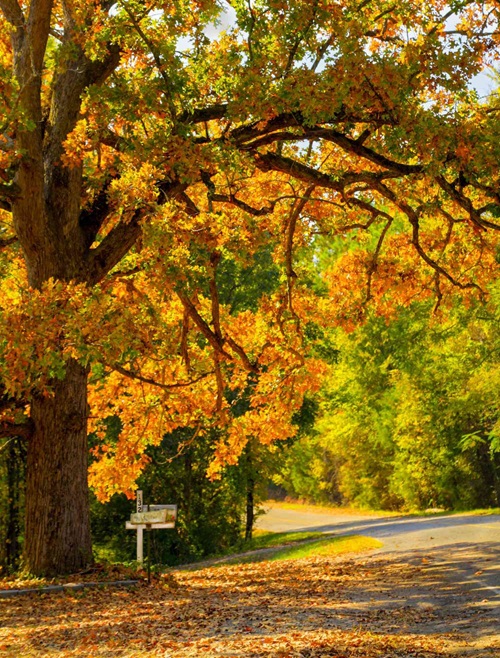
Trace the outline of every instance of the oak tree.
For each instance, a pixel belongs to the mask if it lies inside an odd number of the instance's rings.
[[[192,441],[211,422],[227,429],[218,447],[211,474],[238,457],[250,436],[269,441],[294,433],[292,418],[306,391],[317,386],[325,366],[307,352],[306,324],[342,313],[342,303],[353,289],[359,306],[346,318],[355,323],[365,303],[377,295],[382,300],[395,280],[403,295],[432,290],[440,299],[452,285],[479,296],[493,268],[498,209],[498,130],[495,107],[479,104],[466,84],[496,58],[498,3],[469,1],[273,0],[167,0],[162,1],[0,0],[0,135],[2,246],[2,436],[28,436],[25,564],[34,573],[77,570],[91,559],[87,495],[87,436],[89,419],[102,442],[91,477],[103,497],[115,490],[130,490],[144,462],[144,446],[177,427],[192,427]],[[343,236],[366,229],[376,236],[375,247],[345,271],[328,273],[332,297],[319,298],[301,279],[296,257],[319,234]],[[264,288],[259,304],[239,311],[221,300],[220,283],[232,260],[252,267],[266,244],[281,272],[275,284]],[[250,401],[244,415],[231,414],[228,390],[245,392]],[[116,415],[123,419],[120,440],[111,446],[106,437],[106,419]]]

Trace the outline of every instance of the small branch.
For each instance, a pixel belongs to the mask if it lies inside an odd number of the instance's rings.
[[[419,214],[407,203],[397,198],[394,192],[381,183],[377,188],[381,194],[391,201],[405,213],[408,218],[413,229],[412,234],[412,243],[420,257],[436,272],[445,277],[454,286],[463,290],[468,289],[474,289],[478,291],[481,299],[484,299],[484,292],[478,284],[472,282],[466,283],[462,283],[457,280],[426,253],[420,242],[420,235]]]
[[[315,188],[315,185],[310,185],[306,190],[303,197],[295,203],[289,218],[286,228],[285,255],[286,272],[288,288],[288,306],[290,311],[296,320],[297,324],[297,330],[299,327],[299,319],[293,308],[293,292],[294,280],[298,277],[293,269],[293,243],[297,222],[302,212],[310,199],[311,195]]]
[[[32,436],[34,430],[33,421],[29,420],[18,424],[6,421],[0,422],[0,438],[11,437],[19,437],[23,438],[28,439]]]
[[[233,350],[240,358],[245,368],[248,372],[258,372],[258,366],[252,363],[248,357],[246,353],[241,346],[234,341],[231,337],[227,336],[226,341]]]
[[[223,349],[223,340],[216,335],[210,328],[206,321],[200,315],[193,303],[184,291],[180,290],[176,290],[176,294],[184,306],[186,311],[205,337],[209,343],[215,350],[226,358],[232,360],[232,356]]]
[[[213,194],[211,199],[215,202],[227,203],[235,206],[254,216],[263,216],[269,214],[273,211],[277,201],[272,202],[269,206],[265,206],[261,208],[255,208],[243,201],[239,199],[233,194],[226,195],[222,194]]]
[[[219,263],[222,255],[218,252],[213,252],[210,258],[210,268],[209,266],[210,273],[209,284],[211,300],[212,320],[214,328],[214,332],[218,339],[221,345],[223,341],[220,322],[220,306],[217,285],[216,276],[218,263]]]
[[[6,248],[6,247],[16,243],[18,240],[17,236],[11,236],[13,237],[2,239],[0,239],[0,250]]]
[[[116,363],[112,365],[106,364],[104,365],[128,378],[140,381],[144,383],[149,384],[167,391],[179,388],[187,387],[195,384],[213,374],[215,373],[212,371],[205,373],[194,379],[184,382],[180,382],[173,384],[165,384],[131,371]]]
[[[442,176],[437,176],[435,180],[442,189],[462,208],[467,212],[472,222],[479,228],[483,230],[486,230],[485,222],[488,221],[482,219],[479,213],[475,209],[470,199],[457,190],[455,186],[450,183]],[[491,227],[496,227],[493,223]]]
[[[304,29],[299,32],[296,38],[294,43],[291,48],[289,53],[287,62],[283,73],[282,78],[285,79],[291,71],[296,54],[301,43],[307,35],[314,23],[316,17],[318,5],[318,0],[313,0],[313,4],[312,15]]]
[[[151,52],[157,68],[164,83],[171,116],[174,120],[176,116],[176,111],[173,99],[172,84],[165,70],[159,53],[157,49],[142,29],[140,25],[140,20],[136,19],[134,15],[125,2],[122,4],[134,27],[137,33]]]
[[[216,411],[217,413],[221,411],[223,406],[225,385],[220,364],[220,355],[215,349],[213,353],[214,365],[214,369],[216,377],[217,388],[216,407]]]
[[[181,335],[181,343],[180,348],[181,354],[185,364],[187,372],[189,373],[191,369],[191,366],[188,348],[189,321],[189,316],[188,311],[184,307]]]
[[[371,291],[372,281],[373,275],[376,270],[378,264],[378,260],[382,247],[383,243],[391,225],[394,219],[390,216],[379,237],[376,248],[373,254],[372,260],[368,268],[367,288],[366,303],[370,301],[372,297]]]
[[[247,0],[247,6],[249,11],[250,17],[250,26],[248,31],[247,42],[248,49],[249,53],[249,59],[251,63],[254,58],[252,43],[252,36],[255,25],[256,20],[254,11],[251,2],[251,0]]]

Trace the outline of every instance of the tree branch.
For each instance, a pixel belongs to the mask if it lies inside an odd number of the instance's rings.
[[[368,268],[367,289],[366,299],[366,303],[368,303],[372,297],[371,292],[372,281],[373,275],[377,268],[378,263],[378,259],[386,236],[393,221],[393,217],[389,217],[382,231],[373,254],[372,260]]]
[[[19,437],[23,438],[28,439],[32,436],[34,429],[32,422],[28,420],[26,422],[18,424],[7,421],[0,422],[0,438],[9,437]]]
[[[9,238],[0,239],[0,250],[6,248],[6,247],[16,243],[18,240],[17,236],[13,236]]]
[[[258,369],[257,365],[252,363],[248,357],[246,353],[240,345],[229,336],[225,337],[227,342],[233,350],[233,351],[237,353],[241,360],[245,368],[248,372],[252,372],[257,373]]]
[[[17,0],[0,0],[0,10],[3,14],[8,22],[15,28],[19,28],[23,26],[25,22],[25,18],[21,8]]]
[[[135,212],[132,218],[128,221],[120,221],[110,232],[96,248],[90,249],[88,253],[86,267],[82,277],[90,285],[94,285],[101,281],[107,273],[111,271],[128,252],[136,242],[141,234],[141,228],[140,223],[143,216],[142,209]]]
[[[92,286],[102,280],[105,275],[113,269],[137,241],[141,234],[141,222],[147,212],[147,208],[139,208],[134,213],[131,219],[120,221],[108,234],[97,247],[88,251],[86,260],[81,277]],[[170,199],[181,198],[187,186],[176,181],[161,181],[157,186],[159,191],[157,202],[160,206]]]
[[[484,292],[480,286],[474,282],[462,283],[457,280],[426,253],[420,242],[420,233],[419,214],[407,203],[398,198],[395,193],[384,185],[380,184],[378,189],[381,194],[391,201],[404,212],[412,226],[412,243],[420,256],[434,271],[443,276],[453,285],[461,289],[476,289],[483,300]]]
[[[259,209],[254,207],[239,199],[233,194],[226,195],[217,193],[212,195],[212,201],[217,202],[227,203],[235,206],[254,216],[263,216],[272,212],[277,201],[273,201],[270,206],[265,206]]]
[[[116,363],[112,365],[104,364],[109,368],[121,374],[126,377],[146,383],[167,391],[179,388],[187,387],[193,385],[211,375],[215,373],[212,371],[201,374],[201,375],[187,382],[178,382],[174,384],[164,384],[153,379],[141,375],[125,368]]]
[[[467,212],[472,222],[477,226],[483,230],[486,230],[484,222],[488,220],[483,220],[480,215],[475,209],[470,199],[457,190],[455,186],[447,181],[444,176],[437,176],[435,180],[442,189],[461,207]]]
[[[177,117],[179,123],[188,124],[196,124],[218,119],[222,119],[226,116],[228,109],[228,104],[216,104],[203,108],[196,108],[192,110],[186,110]]]
[[[268,152],[263,154],[259,153],[254,154],[257,167],[263,171],[280,171],[310,184],[335,190],[342,193],[346,185],[362,182],[376,187],[382,181],[386,179],[399,177],[401,174],[394,172],[383,172],[379,173],[363,172],[347,172],[335,179],[330,175],[319,171],[293,159]]]
[[[231,355],[224,350],[223,345],[224,340],[211,330],[209,326],[199,313],[191,300],[185,292],[181,290],[176,290],[176,294],[182,303],[186,311],[210,344],[215,350],[226,358],[232,360]]]

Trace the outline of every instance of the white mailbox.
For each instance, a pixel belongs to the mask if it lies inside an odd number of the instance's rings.
[[[157,529],[174,529],[177,516],[177,505],[143,505],[142,490],[137,492],[137,512],[132,514],[129,521],[126,522],[126,529],[137,530],[137,561],[143,563],[143,531]]]

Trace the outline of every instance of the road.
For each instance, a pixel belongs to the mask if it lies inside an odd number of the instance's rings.
[[[271,507],[258,521],[258,528],[276,532],[305,531],[317,531],[342,535],[349,534],[362,534],[380,540],[384,545],[377,553],[403,554],[439,562],[448,572],[450,579],[474,589],[488,601],[500,603],[500,515],[473,516],[465,514],[423,517],[378,517],[359,515],[335,514],[293,510]]]

